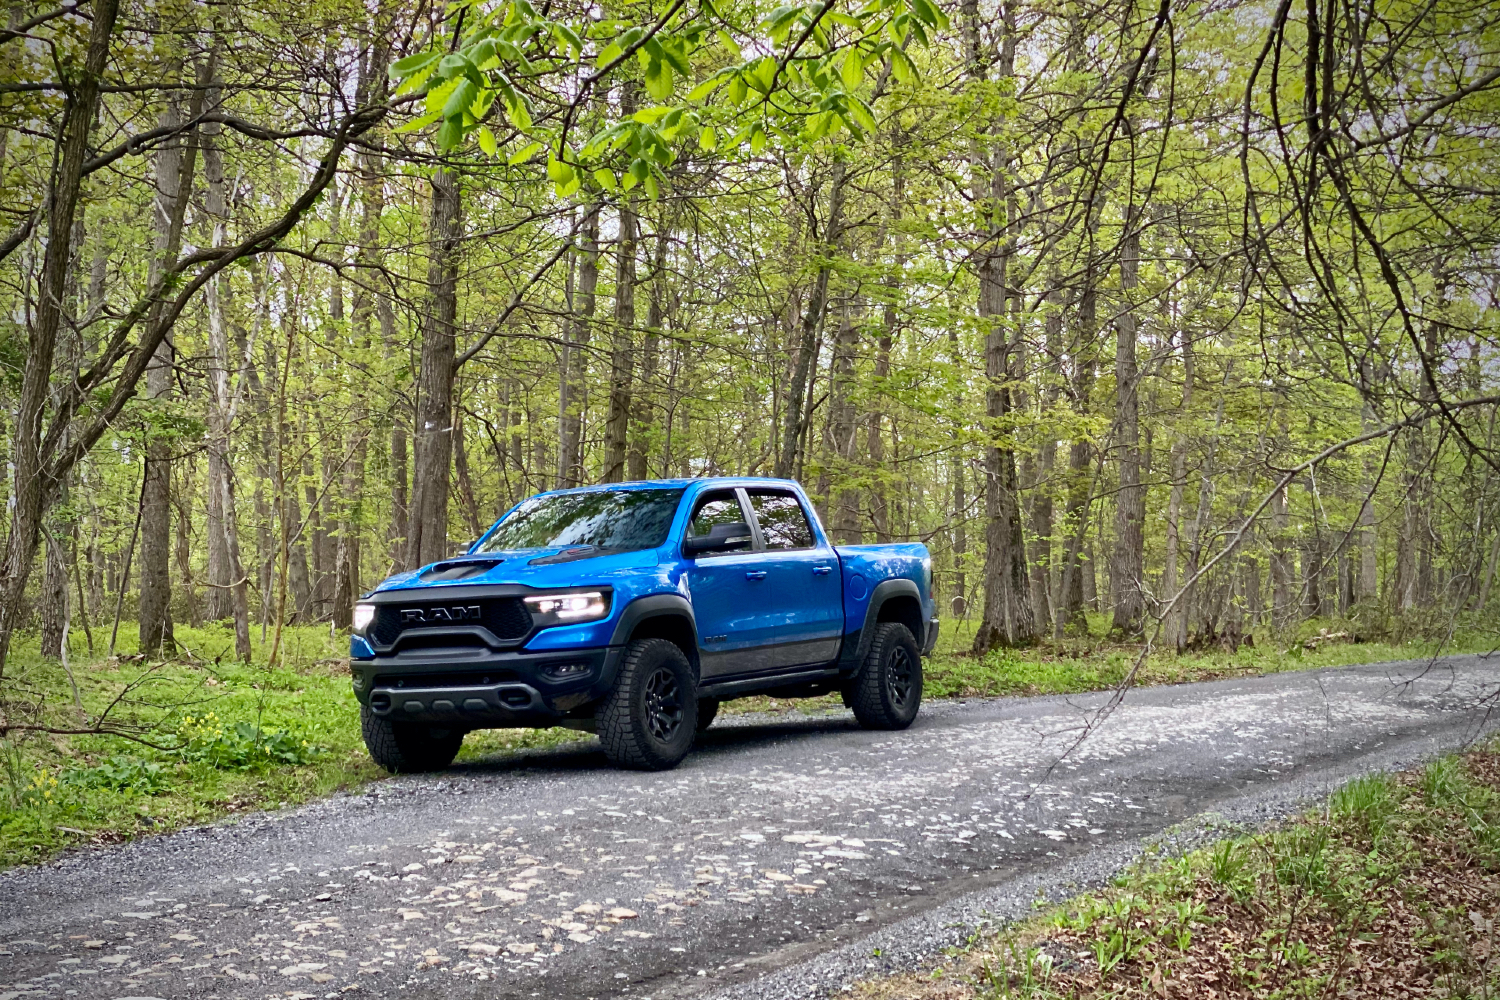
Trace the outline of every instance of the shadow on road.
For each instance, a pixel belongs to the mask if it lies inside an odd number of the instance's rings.
[[[698,735],[693,752],[683,761],[682,767],[691,767],[695,760],[713,758],[728,752],[759,747],[774,741],[810,741],[827,736],[861,731],[855,721],[849,717],[789,718],[782,720],[726,725],[722,723]],[[600,750],[597,740],[589,739],[565,746],[504,752],[478,759],[455,763],[448,769],[447,774],[497,775],[522,771],[568,773],[615,770]]]

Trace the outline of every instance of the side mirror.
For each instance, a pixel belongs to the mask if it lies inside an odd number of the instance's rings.
[[[710,553],[725,552],[748,548],[754,543],[750,526],[743,522],[714,524],[706,536],[694,536],[684,539],[682,549],[684,557],[691,558]]]

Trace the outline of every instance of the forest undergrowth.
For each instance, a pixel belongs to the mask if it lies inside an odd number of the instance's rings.
[[[1123,998],[1339,997],[1344,998],[1446,997],[1488,1000],[1500,994],[1500,740],[1438,760],[1419,770],[1357,778],[1334,793],[1323,808],[1258,833],[1228,838],[1180,857],[1149,856],[1103,889],[1041,910],[1026,922],[978,935],[934,970],[867,982],[852,993],[860,1000],[1024,1000]]]
[[[269,643],[256,642],[250,664],[233,660],[233,633],[219,625],[178,629],[181,655],[173,660],[147,660],[134,653],[134,636],[123,636],[117,656],[107,658],[76,650],[70,668],[38,658],[33,636],[12,656],[8,689],[13,719],[22,706],[53,730],[112,728],[128,735],[43,733],[14,730],[0,740],[0,867],[39,862],[71,849],[113,843],[257,811],[292,806],[386,777],[368,758],[360,736],[357,704],[349,687],[345,641],[321,625],[286,629],[277,665],[267,666]],[[1185,653],[1157,652],[1145,659],[1137,683],[1166,684],[1492,649],[1495,637],[1476,624],[1456,630],[1422,628],[1384,629],[1382,641],[1361,641],[1348,622],[1311,620],[1284,634],[1260,633],[1252,644]],[[1140,646],[1104,641],[1107,617],[1098,615],[1086,636],[975,656],[967,652],[973,629],[950,629],[925,667],[926,698],[955,698],[1077,693],[1117,687],[1140,652]],[[468,735],[457,765],[478,764],[513,752],[592,739],[573,730],[484,730]],[[725,712],[818,713],[842,710],[837,695],[809,700],[750,698],[725,705]]]

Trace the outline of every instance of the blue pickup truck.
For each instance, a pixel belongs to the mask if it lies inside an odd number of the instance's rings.
[[[516,505],[462,555],[387,579],[356,605],[350,668],[366,744],[374,761],[393,772],[437,770],[450,764],[468,731],[485,728],[568,726],[597,732],[607,756],[619,766],[655,770],[676,766],[712,721],[722,701],[753,694],[801,698],[839,691],[862,726],[902,730],[916,718],[922,692],[921,659],[936,643],[930,555],[921,543],[832,546],[802,488],[792,481],[758,478],[713,478],[612,484],[539,494]]]

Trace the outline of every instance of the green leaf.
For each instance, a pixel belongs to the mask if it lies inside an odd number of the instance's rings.
[[[595,180],[604,190],[613,191],[618,188],[619,183],[613,171],[605,168],[599,168],[592,173]]]
[[[900,83],[908,83],[917,77],[917,70],[907,54],[900,47],[892,47],[890,51],[892,62],[892,76]]]
[[[711,126],[705,126],[700,130],[699,141],[699,145],[701,149],[707,152],[714,152],[717,148],[717,137],[715,129]]]
[[[763,151],[768,138],[763,128],[757,123],[753,128],[750,137],[750,145],[752,153],[757,155]]]
[[[758,84],[757,89],[762,93],[769,93],[778,71],[778,64],[772,57],[766,56],[759,61],[754,70],[754,82]]]
[[[738,44],[728,32],[721,29],[717,31],[716,36],[720,42],[736,60],[741,58],[741,50]]]
[[[862,101],[857,98],[851,98],[848,102],[848,112],[863,130],[872,134],[877,131],[877,123],[870,108]]]
[[[445,80],[464,73],[473,64],[462,54],[455,53],[444,56],[438,65],[438,72]]]
[[[511,100],[507,102],[507,116],[516,129],[524,133],[530,130],[532,126],[532,120],[524,101],[516,96]]]
[[[444,110],[447,100],[458,86],[460,81],[455,79],[444,82],[430,89],[425,96],[424,107],[427,114],[440,113],[447,116]]]
[[[662,62],[653,60],[648,66],[644,78],[645,86],[648,93],[652,98],[659,101],[668,99],[672,92],[672,70]]]
[[[463,128],[460,120],[450,118],[440,127],[436,135],[436,140],[440,148],[447,150],[454,149],[461,144],[463,136]]]
[[[629,175],[635,178],[636,181],[643,181],[651,172],[651,165],[645,159],[635,159],[629,166]]]
[[[642,183],[652,201],[656,201],[659,196],[659,191],[657,181],[654,175],[648,175]]]
[[[719,86],[719,77],[715,75],[702,82],[688,94],[687,100],[695,102],[703,100]]]
[[[542,143],[538,142],[532,142],[527,145],[510,156],[508,162],[510,165],[515,166],[530,160],[533,156],[543,148]]]
[[[600,52],[595,61],[595,65],[596,69],[602,69],[620,56],[623,50],[621,46],[618,42],[613,42]]]
[[[550,159],[546,167],[548,176],[554,183],[560,186],[575,178],[576,172],[570,164],[557,159]]]
[[[577,59],[581,54],[583,46],[580,36],[570,27],[561,23],[554,22],[552,26],[554,37],[558,40],[566,44],[572,56]]]
[[[443,107],[444,117],[451,119],[460,117],[471,105],[478,93],[478,89],[470,79],[461,78]]]
[[[440,120],[442,116],[440,111],[422,116],[395,129],[395,133],[404,134],[419,131]]]
[[[571,180],[556,186],[557,194],[561,197],[569,197],[576,193],[580,190],[582,183],[582,179],[575,174]]]
[[[857,89],[864,80],[864,67],[862,58],[857,51],[851,50],[846,55],[842,63],[840,72],[841,80],[846,90],[851,92]]]
[[[477,131],[477,137],[478,143],[482,151],[487,155],[493,157],[497,155],[498,151],[497,143],[493,134],[488,127],[482,126]]]
[[[744,75],[740,73],[735,75],[731,80],[728,87],[728,96],[732,105],[737,106],[741,105],[748,94],[748,87]]]
[[[440,59],[442,55],[441,51],[434,51],[411,55],[397,61],[389,68],[389,76],[394,79],[400,79],[410,76],[417,71]]]

